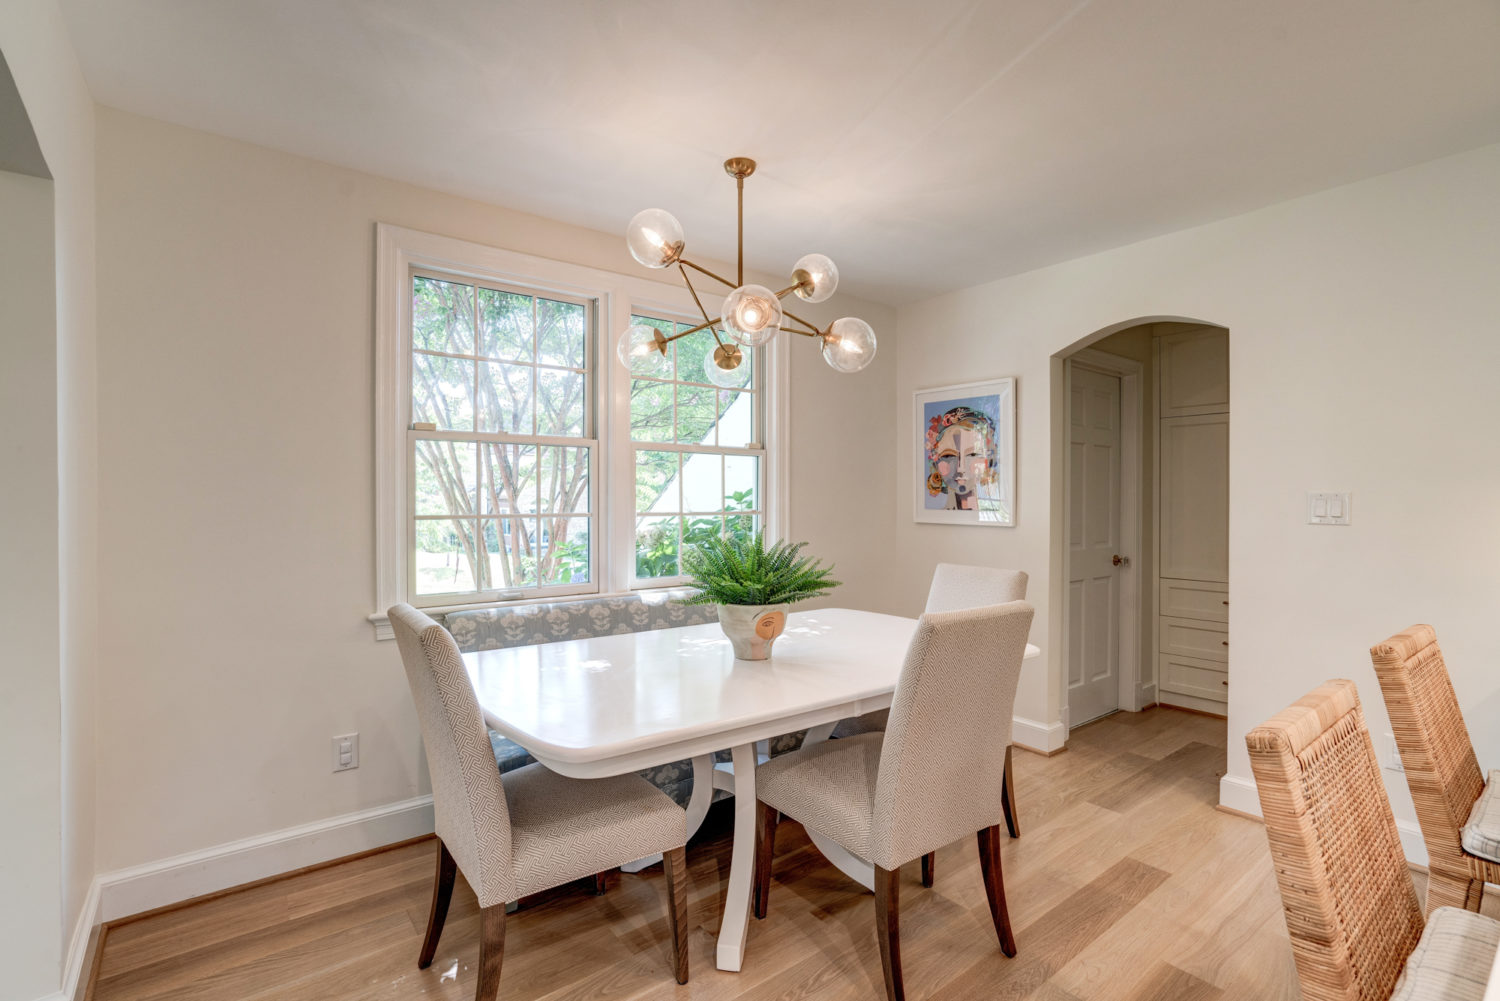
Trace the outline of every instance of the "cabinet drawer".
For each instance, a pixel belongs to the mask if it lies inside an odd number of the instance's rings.
[[[1188,618],[1228,623],[1228,585],[1219,582],[1161,579],[1160,584],[1158,615],[1165,617]]]
[[[1178,693],[1227,703],[1229,689],[1227,671],[1224,664],[1194,658],[1163,655],[1159,661],[1159,686],[1162,693]]]
[[[1228,641],[1227,624],[1199,619],[1159,617],[1159,654],[1195,658],[1222,662],[1228,662]]]

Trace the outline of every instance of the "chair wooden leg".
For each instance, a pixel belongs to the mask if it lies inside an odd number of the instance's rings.
[[[757,802],[756,831],[756,849],[753,880],[753,913],[757,919],[764,919],[768,911],[769,888],[774,852],[774,841],[780,813],[762,802]]]
[[[1003,884],[1000,845],[1000,827],[996,825],[977,832],[981,868],[993,921],[1002,951],[1008,958],[1016,955],[1016,945],[1010,922]]]
[[[672,939],[672,949],[674,972],[678,984],[687,984],[689,977],[688,925],[685,848],[679,847],[663,853],[664,869],[667,883],[669,920]]]
[[[1482,901],[1484,883],[1465,874],[1457,874],[1430,868],[1429,873],[1426,906],[1426,912],[1430,915],[1433,910],[1441,906],[1450,906],[1478,912]]]
[[[904,989],[900,953],[899,918],[899,880],[897,872],[874,866],[874,891],[877,932],[888,1001],[904,1001]]]
[[[1020,836],[1018,811],[1015,798],[1015,784],[1012,763],[1012,746],[1007,746],[1005,754],[1002,785],[1002,801],[1004,816],[1010,838],[1016,838]]]
[[[594,892],[596,896],[603,896],[607,891],[606,872],[599,872],[594,875]]]
[[[456,863],[441,839],[437,839],[436,868],[428,926],[418,959],[418,967],[423,970],[429,967],[435,955],[450,904],[456,873]]]
[[[477,1001],[495,1001],[498,995],[504,953],[506,926],[506,908],[504,903],[481,909],[481,937],[480,960],[475,997]]]
[[[935,869],[935,852],[930,852],[923,856],[921,860],[921,882],[923,886],[929,888],[934,885]]]

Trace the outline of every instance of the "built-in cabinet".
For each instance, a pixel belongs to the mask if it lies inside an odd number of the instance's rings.
[[[1229,397],[1228,332],[1214,327],[1161,335],[1156,342],[1157,404],[1157,677],[1159,702],[1219,714],[1226,713],[1228,697],[1228,459]]]

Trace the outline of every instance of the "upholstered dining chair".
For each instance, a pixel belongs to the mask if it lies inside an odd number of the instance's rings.
[[[1371,655],[1429,856],[1428,911],[1440,906],[1454,906],[1479,911],[1485,883],[1500,883],[1500,770],[1490,771],[1488,784],[1481,771],[1433,627],[1418,624],[1372,648]]]
[[[432,781],[437,842],[435,881],[429,921],[417,964],[423,969],[433,961],[449,906],[456,871],[461,872],[477,896],[482,913],[476,1001],[490,1001],[497,997],[504,949],[506,903],[659,852],[664,857],[675,975],[679,984],[688,982],[685,867],[686,820],[684,811],[665,794],[635,774],[596,780],[569,780],[535,763],[508,773],[502,782],[475,695],[453,637],[430,617],[407,604],[399,604],[388,610],[417,710]]]
[[[947,611],[1025,600],[1029,578],[1025,571],[956,564],[939,563],[935,568],[924,613]],[[1016,802],[1011,743],[1012,719],[1008,716],[996,724],[1003,730],[1006,748],[1002,782],[1004,815],[1009,837],[1020,837],[1019,815]],[[859,733],[885,729],[889,710],[878,710],[858,717],[841,721],[834,731],[835,737],[847,737]],[[935,877],[935,854],[923,857],[921,876],[923,886],[932,887]]]
[[[812,745],[770,760],[757,769],[757,842],[754,905],[758,919],[767,914],[777,815],[791,816],[874,866],[876,922],[888,999],[898,1001],[904,997],[898,921],[900,866],[977,831],[980,861],[993,923],[1004,955],[1015,956],[1016,948],[1003,889],[999,829],[1003,797],[998,779],[1003,768],[1007,731],[996,722],[1010,719],[1034,609],[1023,601],[922,615],[908,649],[885,729]]]
[[[1456,908],[1439,908],[1424,922],[1353,681],[1329,681],[1245,736],[1304,1001],[1481,1001],[1500,935],[1500,922]]]

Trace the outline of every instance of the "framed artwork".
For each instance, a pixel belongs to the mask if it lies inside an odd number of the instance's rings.
[[[916,522],[1001,527],[1015,526],[1015,378],[1009,378],[923,390],[914,393],[915,459],[914,518]]]

